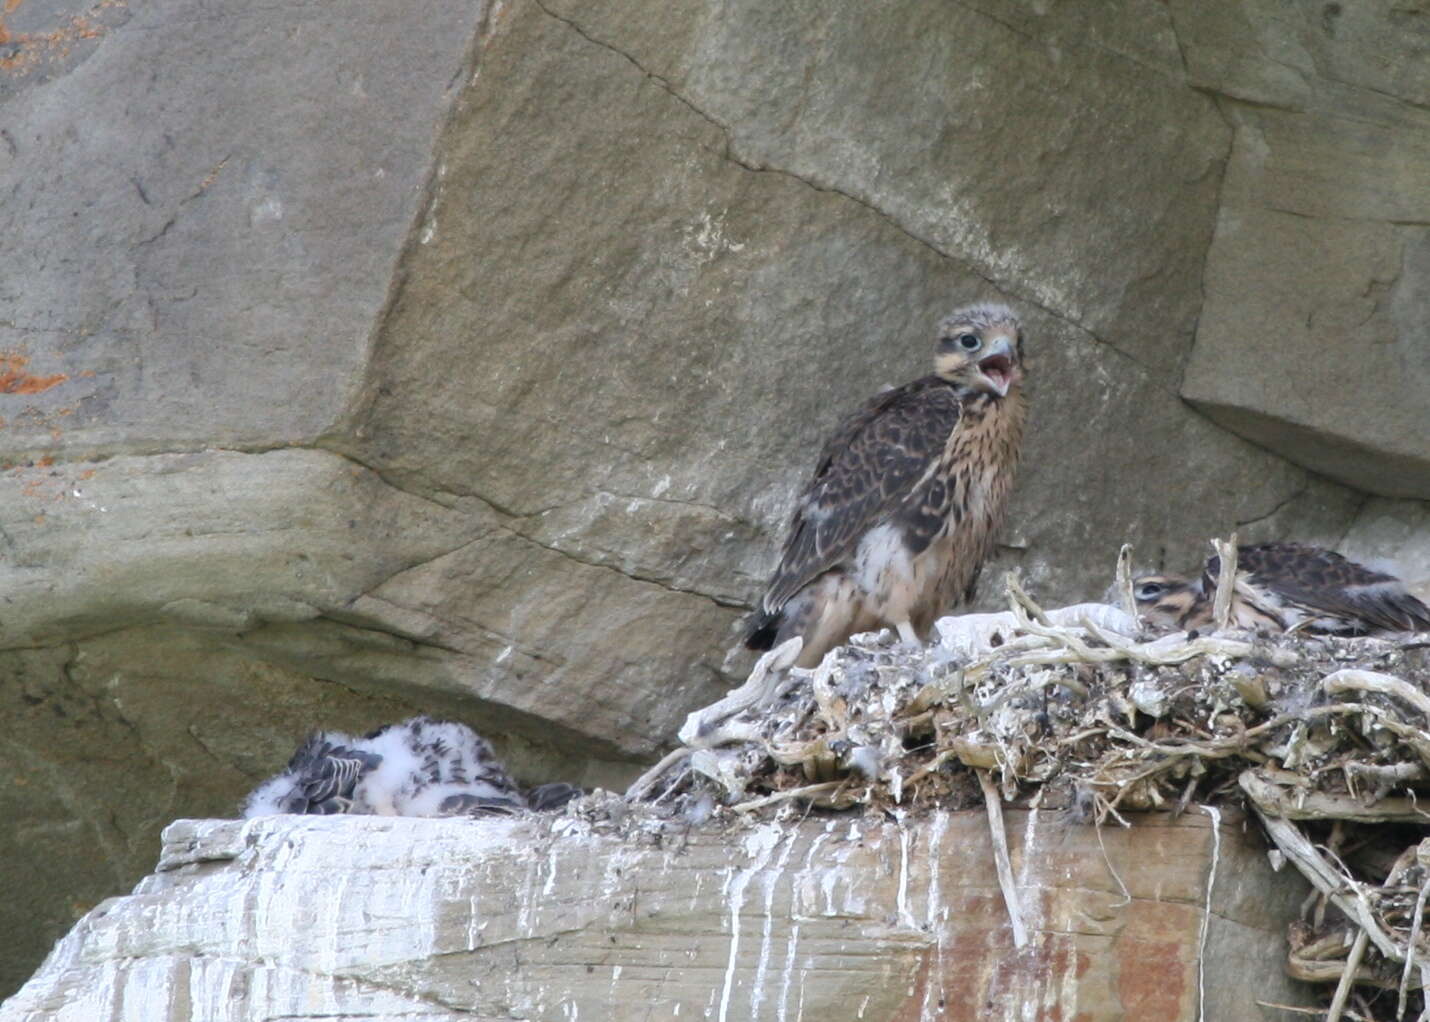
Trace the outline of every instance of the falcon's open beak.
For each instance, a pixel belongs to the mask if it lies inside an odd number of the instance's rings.
[[[1021,378],[1021,373],[1017,366],[1014,346],[1007,337],[999,336],[990,343],[986,353],[978,362],[979,373],[988,384],[990,389],[1001,397],[1006,396],[1011,386]]]

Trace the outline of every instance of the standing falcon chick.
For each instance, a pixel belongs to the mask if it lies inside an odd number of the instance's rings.
[[[938,324],[933,373],[876,395],[843,421],[825,445],[792,516],[780,563],[759,606],[747,621],[746,646],[765,650],[798,635],[805,641],[795,666],[810,668],[854,633],[892,625],[906,642],[917,642],[959,598],[969,599],[1004,513],[1020,450],[1025,414],[1022,329],[1013,311],[1000,304],[981,304],[959,309]]]
[[[1300,630],[1358,635],[1376,631],[1430,631],[1430,609],[1406,590],[1399,579],[1356,563],[1330,550],[1288,542],[1274,542],[1237,547],[1237,575],[1243,586],[1233,595],[1231,621],[1237,627],[1268,631]],[[1213,627],[1212,601],[1220,568],[1220,559],[1214,555],[1206,563],[1196,582],[1177,575],[1151,574],[1135,578],[1132,591],[1140,614],[1156,627],[1181,630],[1199,630]]]

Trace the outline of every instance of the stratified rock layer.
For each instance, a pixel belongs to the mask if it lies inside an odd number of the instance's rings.
[[[20,993],[0,1008],[2,1022],[89,1022],[96,1017],[181,1022],[332,1018],[622,1020],[665,1018],[983,1022],[1029,1018],[1186,1020],[1254,1017],[1256,1000],[1298,1004],[1298,993],[1283,976],[1284,929],[1305,892],[1297,874],[1273,874],[1264,855],[1234,822],[1214,831],[1206,815],[1143,818],[1098,832],[1059,813],[1012,811],[1006,819],[1016,885],[1031,932],[1027,946],[1015,950],[993,863],[987,818],[981,811],[884,822],[845,816],[751,825],[723,834],[706,829],[629,830],[622,838],[575,819],[445,820],[273,817],[255,821],[179,821],[166,830],[160,868],[129,896],[109,900],[80,922]]]

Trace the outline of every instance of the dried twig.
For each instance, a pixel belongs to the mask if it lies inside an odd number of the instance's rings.
[[[997,874],[1011,922],[1015,948],[1021,949],[1027,944],[1028,938],[1014,883],[1001,810],[1001,797],[987,770],[975,770],[983,792],[990,828]]]
[[[1255,1003],[1259,1006],[1277,1010],[1313,1016],[1320,1018],[1324,1015],[1324,1010],[1319,1008],[1307,1008],[1257,1000]]]
[[[1018,572],[1010,571],[1005,574],[1005,588],[1009,597],[1010,607],[1016,614],[1023,610],[1040,624],[1046,626],[1051,626],[1051,622],[1044,611],[1022,588],[1019,581]]]
[[[1413,911],[1412,926],[1407,944],[1406,958],[1400,982],[1398,996],[1397,1017],[1404,1017],[1411,974],[1417,962],[1417,949],[1427,898],[1430,893],[1430,874],[1421,886]]]
[[[1121,607],[1134,621],[1139,619],[1133,587],[1131,564],[1133,547],[1129,544],[1123,544],[1119,551],[1116,568],[1116,583]]]
[[[1377,693],[1394,697],[1418,710],[1430,723],[1430,697],[1420,690],[1391,675],[1364,670],[1343,669],[1326,676],[1321,683],[1323,690],[1331,696],[1350,691]]]
[[[1325,819],[1375,823],[1389,822],[1430,823],[1430,812],[1421,809],[1413,800],[1405,798],[1390,798],[1368,805],[1353,797],[1303,789],[1292,796],[1254,770],[1247,770],[1240,777],[1241,786],[1257,805],[1266,812],[1288,819]]]
[[[681,747],[670,752],[629,786],[625,794],[626,800],[637,801],[644,798],[665,773],[673,766],[689,758],[693,750],[689,748]]]
[[[1188,642],[1182,634],[1174,634],[1146,643],[1135,643],[1090,621],[1087,628],[1093,635],[1108,646],[1110,650],[1092,650],[1098,660],[1127,659],[1158,666],[1179,664],[1198,657],[1215,656],[1231,659],[1252,659],[1263,658],[1274,666],[1289,667],[1299,663],[1300,657],[1291,650],[1259,648],[1250,642],[1218,636],[1201,636]]]
[[[1326,1016],[1326,1022],[1339,1022],[1369,940],[1368,932],[1362,928],[1356,937],[1346,961],[1343,973]]]
[[[1225,631],[1229,625],[1237,566],[1237,536],[1234,532],[1228,540],[1213,539],[1211,543],[1219,558],[1219,570],[1213,602],[1213,616],[1217,631]]]
[[[909,786],[940,770],[949,760],[957,758],[966,764],[971,765],[969,760],[965,758],[959,749],[951,747],[942,750],[933,758],[913,772],[904,783]]]
[[[731,807],[732,811],[742,813],[749,812],[795,798],[806,798],[832,792],[846,785],[848,781],[842,780],[824,782],[779,792],[759,798],[740,803]]]
[[[689,747],[709,747],[723,743],[723,739],[718,733],[719,726],[745,710],[767,703],[779,684],[783,675],[798,657],[803,645],[803,638],[795,637],[764,653],[756,663],[745,683],[714,704],[690,714],[678,734],[680,741]]]
[[[1408,761],[1390,764],[1379,764],[1350,761],[1342,766],[1349,788],[1358,783],[1368,782],[1375,786],[1367,801],[1374,802],[1382,800],[1388,792],[1397,786],[1403,786],[1413,781],[1421,781],[1430,776],[1422,763]]]
[[[1367,932],[1381,954],[1395,961],[1402,961],[1404,956],[1397,944],[1379,925],[1359,883],[1328,865],[1294,823],[1278,817],[1268,815],[1257,806],[1253,806],[1274,842],[1310,883]]]

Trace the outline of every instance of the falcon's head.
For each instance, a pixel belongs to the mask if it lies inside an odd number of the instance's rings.
[[[1017,316],[1005,305],[993,303],[983,303],[958,309],[941,321],[938,327],[935,354],[935,373],[942,378],[963,388],[986,392],[998,398],[1004,397],[1023,380],[1023,334]]]
[[[1202,621],[1204,611],[1208,611],[1207,603],[1200,584],[1180,576],[1168,574],[1149,574],[1137,577],[1133,583],[1133,594],[1138,613],[1158,628],[1186,630],[1203,626],[1211,620]]]

